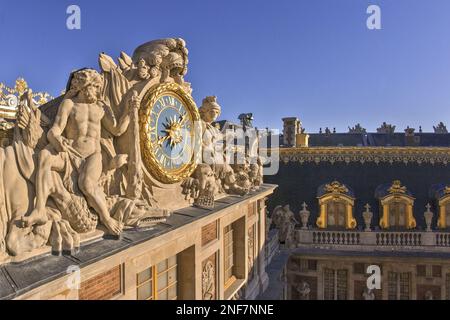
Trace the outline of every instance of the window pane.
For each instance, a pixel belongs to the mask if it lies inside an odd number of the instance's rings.
[[[167,268],[167,260],[164,260],[159,263],[158,262],[157,268],[157,272],[160,273],[166,270]]]
[[[138,284],[141,284],[146,281],[150,279],[152,275],[151,268],[149,268],[143,271],[138,274]]]
[[[432,268],[432,273],[433,277],[435,277],[440,278],[442,275],[442,270],[441,266],[435,265],[433,265]]]
[[[177,280],[177,269],[178,268],[174,267],[173,268],[169,270],[168,275],[168,283],[171,284]]]
[[[167,292],[168,292],[167,289],[165,289],[159,292],[158,293],[158,300],[166,300],[168,299]]]
[[[158,287],[158,291],[167,287],[168,283],[167,282],[167,273],[162,273],[164,274],[158,275],[158,283],[157,281]]]
[[[335,270],[326,268],[325,270],[324,268],[324,299],[327,300],[334,300],[335,279],[334,275],[334,271]]]
[[[177,296],[177,285],[175,284],[176,285],[172,285],[168,290],[168,299],[172,299],[171,300],[176,298]]]
[[[400,299],[403,300],[409,300],[410,298],[410,274],[408,273],[401,273],[400,276]]]
[[[388,300],[397,300],[397,273],[393,272],[389,272],[388,275]]]
[[[172,266],[176,265],[177,261],[176,259],[176,255],[171,257],[168,260],[168,267],[172,267]]]
[[[151,286],[152,288],[152,282],[150,282],[143,285],[138,288],[138,300],[148,300],[152,295]]]
[[[340,300],[346,300],[347,298],[347,270],[338,270],[337,273],[337,299]]]

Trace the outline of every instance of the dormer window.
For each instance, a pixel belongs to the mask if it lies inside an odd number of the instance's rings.
[[[400,180],[395,180],[392,184],[382,185],[377,188],[376,195],[380,202],[380,227],[384,229],[412,229],[416,227],[416,221],[413,215],[413,211],[414,199],[405,186],[402,186]]]
[[[450,186],[442,185],[434,185],[431,190],[437,202],[438,208],[438,220],[437,224],[439,229],[445,229],[450,228]]]
[[[356,226],[356,221],[353,216],[354,199],[353,192],[346,186],[336,181],[320,186],[318,189],[318,198],[320,210],[320,214],[315,224],[320,228],[341,229],[354,229]]]

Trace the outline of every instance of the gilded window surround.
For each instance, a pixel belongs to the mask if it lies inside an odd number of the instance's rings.
[[[390,227],[389,216],[389,204],[392,202],[402,202],[406,204],[406,229],[414,229],[416,226],[416,221],[413,215],[414,198],[406,194],[402,193],[394,193],[386,196],[380,199],[380,207],[382,214],[380,221],[380,227],[383,229],[387,229]]]
[[[356,220],[353,216],[353,212],[354,202],[355,199],[345,194],[336,192],[331,192],[333,193],[328,193],[318,198],[320,211],[320,215],[317,219],[316,224],[320,229],[326,229],[328,225],[327,220],[327,206],[329,202],[334,201],[340,201],[345,203],[346,207],[345,219],[346,229],[353,229],[357,226]]]
[[[443,229],[445,229],[450,226],[447,225],[446,218],[446,207],[450,202],[450,189],[447,193],[447,186],[445,194],[438,200],[439,213],[438,220],[438,228]]]
[[[316,162],[314,163],[327,162],[333,164],[337,162],[342,162],[346,163],[359,162],[361,163],[372,162],[377,164],[382,163],[412,163],[423,164],[423,163],[447,165],[450,161],[450,148],[440,147],[347,147],[339,147],[322,147],[280,148],[279,151],[275,149],[269,150],[273,153],[279,152],[280,160],[286,164],[290,162],[296,162],[301,164],[309,162]]]

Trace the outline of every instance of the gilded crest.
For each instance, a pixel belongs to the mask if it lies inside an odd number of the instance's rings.
[[[401,181],[399,180],[394,180],[391,186],[388,190],[388,192],[392,194],[395,193],[400,193],[405,194],[407,189],[406,187],[401,185]]]
[[[328,184],[326,184],[324,188],[327,193],[346,193],[349,191],[347,187],[343,184],[337,181],[333,181],[332,183]]]

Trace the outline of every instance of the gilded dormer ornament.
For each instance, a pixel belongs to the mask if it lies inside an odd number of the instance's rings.
[[[347,187],[343,184],[337,181],[334,181],[329,184],[326,184],[324,190],[328,193],[341,193],[345,194],[349,191]]]
[[[30,89],[29,88],[27,82],[22,78],[18,78],[15,83],[13,88],[7,86],[3,83],[0,83],[0,117],[5,119],[16,120],[16,115],[17,109],[20,96]],[[54,98],[45,92],[38,92],[36,93],[31,93],[32,98],[35,105],[39,106],[46,103]]]
[[[397,193],[405,194],[407,189],[406,187],[401,185],[401,181],[400,180],[396,180],[394,181],[393,181],[392,185],[388,190],[388,192],[392,194]]]

